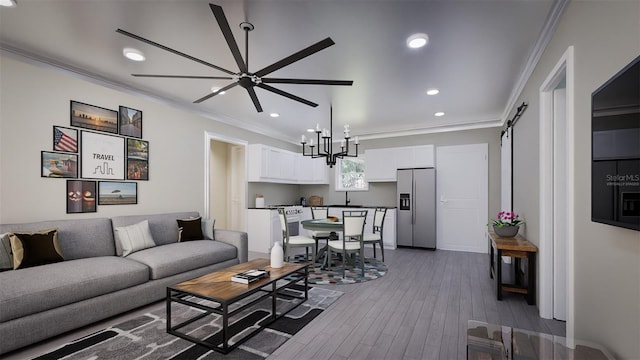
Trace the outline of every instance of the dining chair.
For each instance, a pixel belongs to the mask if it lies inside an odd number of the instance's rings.
[[[313,249],[312,250],[312,254],[313,262],[316,263],[316,255],[317,251],[316,240],[307,236],[301,235],[293,236],[289,236],[286,215],[283,208],[279,208],[278,211],[280,221],[282,229],[283,240],[284,258],[286,260],[288,260],[289,254],[289,249],[299,247],[305,247],[306,257],[307,261],[309,258],[309,248]]]
[[[362,275],[364,278],[364,227],[366,220],[367,210],[360,210],[358,211],[343,211],[343,233],[342,240],[332,240],[328,241],[327,254],[328,252],[328,267],[332,266],[331,257],[332,252],[342,254],[343,269],[342,273],[343,279],[345,276],[346,263],[350,255],[358,253],[361,267]]]
[[[365,233],[363,242],[365,245],[369,244],[373,245],[374,258],[377,258],[376,251],[376,244],[380,245],[380,251],[382,255],[382,262],[384,262],[384,252],[383,235],[384,217],[385,219],[387,208],[376,208],[375,210],[373,224],[372,228],[373,232],[371,233]]]
[[[311,207],[311,213],[313,219],[327,219],[328,215],[328,207]],[[325,231],[311,231],[311,235],[316,241],[316,246],[319,247],[319,240],[326,240],[328,241],[331,237],[331,232]]]

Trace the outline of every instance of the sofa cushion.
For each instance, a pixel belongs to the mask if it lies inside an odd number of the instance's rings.
[[[202,220],[200,216],[196,218],[182,219],[177,219],[177,222],[179,230],[179,235],[178,242],[197,240],[203,240],[204,236],[202,230]]]
[[[134,286],[149,281],[149,269],[143,264],[114,256],[109,256],[67,261],[0,273],[0,322],[6,321],[80,301]],[[52,326],[50,323],[42,326]]]
[[[139,251],[128,256],[127,259],[134,260],[149,266],[151,279],[159,279],[228,260],[236,258],[237,250],[235,247],[218,241],[206,240],[197,240],[164,245]]]
[[[13,259],[14,269],[20,269],[35,266],[59,262],[64,260],[60,249],[57,229],[50,229],[37,232],[27,233],[11,233],[10,238]]]
[[[137,251],[156,246],[150,231],[148,221],[143,221],[132,225],[114,228],[114,232],[116,248],[116,253],[120,256],[127,256],[132,253]]]
[[[11,249],[9,233],[0,234],[0,271],[4,271],[13,269],[13,255]]]
[[[151,215],[134,215],[113,217],[111,220],[113,228],[135,224],[144,220],[148,220],[151,233],[156,244],[157,245],[161,245],[173,243],[177,243],[178,239],[178,226],[176,220],[181,219],[200,216],[198,212],[182,212],[178,213],[171,213]]]
[[[58,228],[58,233],[61,251],[64,256],[65,260],[69,260],[89,257],[110,256],[115,255],[115,248],[111,222],[109,218],[93,218],[91,219],[79,219],[36,222],[19,224],[6,224],[0,225],[0,233],[36,231],[43,229]]]

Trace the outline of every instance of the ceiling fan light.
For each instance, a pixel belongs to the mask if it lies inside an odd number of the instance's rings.
[[[281,115],[278,113],[274,113],[276,112],[272,113],[271,112],[270,117],[275,118],[279,117]]]
[[[0,0],[0,6],[9,7],[16,7],[17,5],[17,0]]]
[[[408,47],[411,48],[420,48],[424,46],[428,43],[428,35],[423,33],[417,33],[408,37],[406,41]]]
[[[445,113],[443,112],[437,112],[433,114],[435,115],[434,116],[440,117],[445,115]]]
[[[316,132],[315,131],[315,129],[311,128],[308,128],[306,131],[310,133]]]
[[[124,48],[123,51],[123,55],[127,58],[134,61],[144,61],[146,58],[143,53],[139,50],[132,48]]]
[[[434,88],[435,89],[430,89],[426,90],[426,94],[429,95],[435,95],[439,94],[440,91],[439,90]]]

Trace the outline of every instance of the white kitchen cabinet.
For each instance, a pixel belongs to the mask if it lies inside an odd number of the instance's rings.
[[[251,251],[269,254],[274,242],[282,240],[282,232],[277,210],[263,209],[248,209],[247,229],[248,243],[248,250]]]
[[[260,144],[252,144],[248,146],[248,173],[247,177],[249,182],[265,182],[295,184],[329,184],[328,170],[323,161],[309,157],[305,157],[301,154],[281,149]]]
[[[424,145],[420,146],[387,148],[365,150],[365,177],[368,182],[393,182],[397,181],[397,169],[407,168],[430,167],[434,167],[434,149],[433,145]]]

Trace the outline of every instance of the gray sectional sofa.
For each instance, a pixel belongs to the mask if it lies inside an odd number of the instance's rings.
[[[167,286],[229,266],[247,261],[247,233],[215,229],[215,240],[206,239],[194,241],[178,242],[178,226],[176,220],[200,216],[196,211],[152,215],[53,221],[0,225],[0,233],[41,230],[57,227],[61,253],[65,261],[21,269],[0,272],[0,354],[8,352],[92,323],[165,298]],[[135,224],[148,219],[149,228],[156,246],[135,252],[125,257],[117,256],[114,235],[114,228]]]

